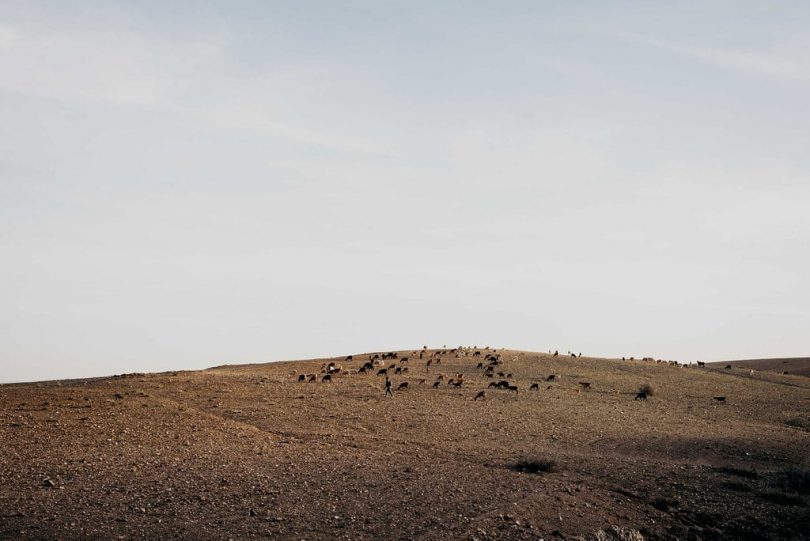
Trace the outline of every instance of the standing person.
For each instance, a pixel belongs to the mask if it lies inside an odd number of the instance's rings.
[[[385,390],[385,395],[383,396],[389,396],[393,397],[392,387],[392,383],[388,377],[386,375]]]

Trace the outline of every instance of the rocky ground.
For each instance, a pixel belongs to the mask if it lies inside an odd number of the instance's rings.
[[[688,368],[650,361],[625,361],[497,350],[501,362],[490,379],[478,365],[492,350],[454,352],[397,352],[396,366],[409,368],[404,374],[391,374],[395,397],[383,397],[383,375],[354,373],[372,356],[212,368],[206,371],[123,376],[99,379],[0,386],[0,539],[798,539],[810,538],[810,461],[810,377],[723,367]],[[344,368],[323,384],[321,368],[332,360]],[[647,400],[634,400],[638,388],[648,382],[655,390]],[[518,388],[517,392],[487,387],[502,378]],[[317,374],[317,383],[298,383],[300,374]],[[449,387],[446,380],[463,375],[461,387]]]

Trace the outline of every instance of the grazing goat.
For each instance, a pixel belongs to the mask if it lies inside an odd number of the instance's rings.
[[[347,361],[351,361],[353,360],[353,356],[352,355],[348,355],[345,360]]]
[[[638,391],[634,399],[635,400],[647,400],[648,395],[647,393],[643,391]]]
[[[444,379],[444,375],[443,374],[439,374],[436,379],[436,381],[442,381]]]
[[[298,382],[305,382],[306,380],[306,376],[303,374],[301,374],[298,378]]]
[[[723,368],[726,370],[732,370],[732,366],[731,365],[727,365]]]
[[[327,374],[322,377],[321,382],[324,383],[328,382],[332,382],[332,376],[329,374]]]
[[[316,382],[317,378],[318,377],[314,374],[310,374],[308,378],[308,382]]]
[[[497,383],[493,381],[489,383],[488,388],[490,388],[497,387]]]
[[[587,382],[583,382],[581,381],[577,383],[585,390],[590,390],[591,386],[591,383]]]
[[[517,386],[515,385],[508,385],[507,388],[507,390],[514,391],[516,394],[517,395],[519,390]]]
[[[420,379],[418,384],[420,385],[424,384],[426,380],[424,379]]]
[[[700,367],[705,367],[705,362],[701,361],[697,361],[697,365]]]
[[[559,354],[558,350],[555,350],[553,354],[553,357],[557,357]]]
[[[726,397],[724,396],[714,396],[713,399],[714,400],[718,402],[724,402],[726,401]]]
[[[498,372],[497,375],[502,378],[505,377],[505,373],[503,372]]]
[[[378,370],[377,375],[380,376],[387,375],[388,370],[387,368],[383,368],[383,369]]]
[[[529,390],[539,391],[539,385],[538,383],[534,383],[530,386]]]
[[[436,389],[439,388],[441,382],[440,381],[436,381],[433,385],[432,388]]]
[[[402,373],[402,369],[401,367],[397,367],[395,370],[395,374],[399,375],[400,374]]]
[[[547,377],[546,380],[548,382],[556,381],[557,380],[557,376],[553,374]]]
[[[477,368],[479,369],[483,368],[483,363],[478,363]]]
[[[496,388],[503,389],[507,389],[509,386],[509,382],[504,380],[501,380],[503,381],[499,381],[496,385]]]
[[[508,379],[513,377],[512,373],[507,373],[506,378]]]
[[[485,391],[482,390],[475,396],[474,401],[479,399],[485,400],[486,396]]]
[[[403,382],[398,385],[397,390],[400,391],[408,388],[408,382]]]

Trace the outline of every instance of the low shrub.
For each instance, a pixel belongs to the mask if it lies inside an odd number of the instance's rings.
[[[519,472],[535,474],[552,472],[556,470],[556,462],[552,460],[537,458],[532,458],[519,461],[510,465],[509,469]]]

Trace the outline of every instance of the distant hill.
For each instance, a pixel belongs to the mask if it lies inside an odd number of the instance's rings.
[[[736,368],[740,368],[774,372],[781,374],[787,372],[791,375],[798,375],[810,377],[810,357],[798,357],[796,358],[778,358],[760,359],[740,360],[708,363],[715,366],[720,365],[731,365]]]

